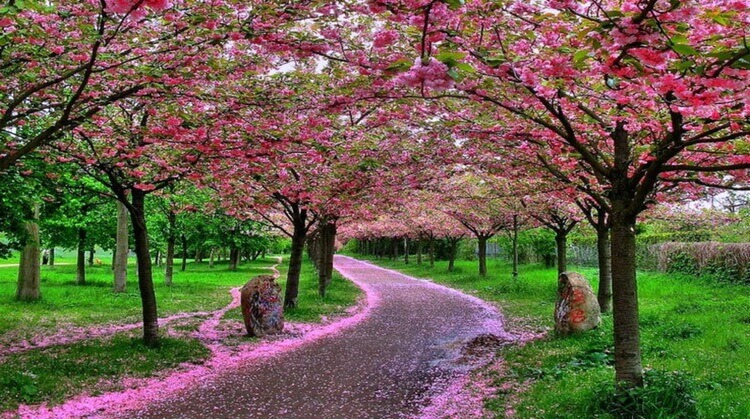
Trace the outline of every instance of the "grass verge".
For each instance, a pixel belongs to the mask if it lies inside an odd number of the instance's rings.
[[[682,275],[638,272],[642,353],[647,375],[647,390],[654,394],[639,395],[639,404],[647,403],[648,398],[660,400],[647,407],[629,403],[625,394],[621,400],[608,400],[614,378],[613,361],[612,318],[607,314],[599,328],[586,334],[564,338],[551,335],[522,347],[511,347],[501,350],[506,366],[504,373],[495,375],[498,388],[525,388],[520,394],[500,391],[493,400],[488,401],[488,407],[500,415],[512,408],[520,418],[633,417],[686,417],[731,418],[750,417],[750,399],[746,395],[750,382],[750,287],[717,282],[708,278],[695,278]],[[429,265],[378,260],[378,264],[413,276],[428,278],[500,304],[511,326],[519,322],[531,327],[551,327],[556,288],[556,270],[533,265],[522,266],[518,280],[512,280],[510,267],[502,261],[490,261],[488,278],[478,277],[476,262],[458,261],[454,273],[447,273],[447,262],[437,262],[432,270]],[[664,400],[679,400],[685,407],[677,414],[670,414]],[[597,269],[581,268],[579,272],[583,273],[596,289]],[[690,409],[691,399],[696,409]]]
[[[156,349],[146,348],[136,336],[138,330],[101,339],[85,340],[72,344],[47,347],[10,355],[0,359],[0,412],[15,409],[21,404],[35,404],[44,402],[55,405],[79,393],[95,394],[121,390],[124,377],[148,377],[186,362],[197,363],[207,358],[211,352],[196,339],[162,337],[161,346]],[[0,334],[11,333],[16,337],[51,332],[67,325],[85,326],[136,322],[140,321],[140,302],[136,284],[130,283],[128,293],[114,295],[111,290],[111,271],[109,267],[95,266],[87,268],[89,284],[82,286],[74,285],[75,269],[73,265],[60,265],[53,268],[43,267],[42,300],[35,303],[21,303],[12,299],[16,269],[4,268],[0,272]],[[154,271],[160,316],[183,312],[210,311],[226,306],[231,299],[229,289],[242,285],[255,275],[268,273],[268,267],[276,263],[275,257],[242,264],[237,271],[229,271],[226,264],[218,264],[212,269],[206,264],[189,264],[186,272],[175,272],[173,287],[163,286],[163,273]],[[355,303],[361,292],[354,284],[335,274],[325,299],[317,296],[317,277],[311,263],[305,260],[300,281],[299,306],[284,315],[290,321],[318,322],[329,316],[343,313]],[[225,315],[225,320],[242,322],[241,310],[235,308]],[[285,287],[287,264],[285,259],[279,269],[282,275],[279,281]],[[175,329],[197,330],[197,322],[184,326],[174,325]]]
[[[57,404],[76,394],[86,391],[94,395],[106,392],[117,391],[122,389],[119,379],[126,376],[139,378],[151,376],[158,372],[186,362],[198,363],[210,356],[210,351],[195,339],[176,339],[163,337],[159,348],[147,348],[140,339],[122,334],[108,339],[89,340],[69,345],[56,346],[9,356],[0,363],[0,412],[17,408],[19,404],[36,404],[44,402],[52,404]]]

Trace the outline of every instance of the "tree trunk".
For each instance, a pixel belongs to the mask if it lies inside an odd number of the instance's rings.
[[[332,280],[333,270],[333,259],[335,248],[335,239],[337,231],[337,227],[335,222],[328,221],[319,226],[319,259],[318,263],[319,277],[319,296],[325,297],[327,288],[330,284]]]
[[[171,286],[173,282],[174,262],[174,257],[176,241],[176,214],[170,210],[167,215],[169,227],[169,232],[167,238],[167,249],[165,269],[165,285]]]
[[[229,270],[231,271],[235,271],[237,270],[240,254],[240,253],[239,249],[235,248],[231,248],[230,250],[229,263]]]
[[[165,265],[165,283],[167,286],[171,286],[173,282],[174,262],[174,254],[176,242],[176,237],[172,234],[167,240],[167,249]]]
[[[435,241],[434,237],[431,236],[429,239],[428,246],[430,268],[434,268],[435,256]]]
[[[404,240],[404,263],[408,265],[409,263],[409,247],[408,238],[405,237]]]
[[[612,285],[611,250],[609,236],[609,228],[605,225],[601,225],[597,227],[597,242],[598,256],[599,276],[598,299],[602,314],[611,311]]]
[[[53,247],[49,249],[49,266],[52,267],[54,266],[55,258],[55,248]]]
[[[116,243],[114,253],[114,292],[118,293],[125,292],[126,288],[127,274],[127,264],[129,248],[128,225],[128,212],[124,205],[118,201],[117,204],[117,220]]]
[[[195,253],[195,262],[198,263],[202,263],[202,254],[201,249],[197,249]]]
[[[26,231],[25,244],[21,251],[18,275],[16,298],[21,301],[34,301],[40,299],[40,249],[39,228],[37,223],[38,215],[38,206],[35,205],[33,211],[33,218],[25,223],[24,226]]]
[[[561,231],[557,231],[555,237],[557,256],[557,265],[558,275],[559,275],[567,270],[567,232]]]
[[[210,250],[209,264],[209,268],[211,269],[214,268],[215,258],[216,249],[213,246]]]
[[[487,252],[487,243],[488,237],[484,236],[478,236],[478,248],[479,270],[479,275],[483,277],[487,276],[487,268],[486,264]]]
[[[299,284],[304,246],[306,238],[306,232],[303,226],[304,220],[300,223],[295,223],[292,239],[290,260],[287,275],[287,281],[284,300],[284,309],[296,308],[299,289]]]
[[[417,241],[417,264],[420,265],[422,264],[423,241],[420,237]]]
[[[458,244],[460,239],[448,239],[449,241],[450,248],[449,253],[449,257],[448,272],[452,272],[454,271],[455,261],[457,254],[457,250]]]
[[[183,233],[181,236],[182,246],[182,259],[181,270],[183,273],[186,269],[187,259],[187,254],[188,246],[186,237]]]
[[[154,289],[149,246],[149,242],[145,212],[145,194],[141,191],[137,189],[132,189],[132,200],[131,219],[133,226],[135,245],[135,251],[138,263],[138,279],[140,294],[142,302],[143,324],[143,333],[144,343],[150,347],[155,347],[159,345],[157,305]]]
[[[89,249],[88,266],[94,266],[95,252],[94,248],[90,248],[92,249]]]
[[[399,240],[396,238],[392,238],[391,241],[392,256],[392,260],[397,260],[399,256],[398,252],[399,248]]]
[[[519,234],[518,216],[513,214],[513,220],[512,243],[512,278],[517,279],[519,274],[518,271],[519,260],[518,249],[518,232]]]
[[[155,252],[154,256],[154,260],[153,265],[155,266],[159,266],[161,257],[160,259],[161,254],[159,249],[156,249]]]
[[[86,239],[86,230],[82,228],[78,228],[78,233],[77,261],[76,278],[76,285],[84,285],[86,282],[86,275],[85,271],[86,265],[85,245]]]
[[[623,216],[625,204],[613,202],[613,211],[611,215],[611,255],[613,290],[613,311],[616,382],[625,387],[633,387],[642,386],[643,380],[639,336],[637,285],[636,268],[635,217]]]

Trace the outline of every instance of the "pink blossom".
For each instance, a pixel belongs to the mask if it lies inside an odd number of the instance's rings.
[[[394,43],[398,38],[398,33],[394,30],[384,30],[376,33],[374,37],[373,46],[376,48],[383,48],[388,46]]]

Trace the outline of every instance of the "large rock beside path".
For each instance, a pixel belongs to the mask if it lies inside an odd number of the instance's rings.
[[[240,289],[241,299],[241,307],[245,326],[249,336],[262,337],[268,334],[274,334],[282,331],[284,326],[282,301],[281,296],[281,286],[275,282],[275,277],[271,275],[261,275],[252,279]]]
[[[554,315],[555,321],[555,331],[563,335],[590,330],[598,326],[601,320],[601,313],[597,298],[588,282],[581,274],[574,272],[564,272],[559,275],[558,286],[558,292]]]

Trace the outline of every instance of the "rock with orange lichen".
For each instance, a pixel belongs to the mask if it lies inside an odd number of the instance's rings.
[[[577,272],[564,272],[559,275],[558,286],[558,294],[554,312],[555,326],[555,331],[563,335],[590,330],[598,326],[601,320],[601,312],[596,296],[587,280]]]
[[[274,276],[268,275],[260,275],[249,281],[241,290],[241,304],[244,323],[249,336],[262,337],[268,334],[273,334],[281,332],[284,326],[283,312],[281,296],[281,286],[274,281]]]

